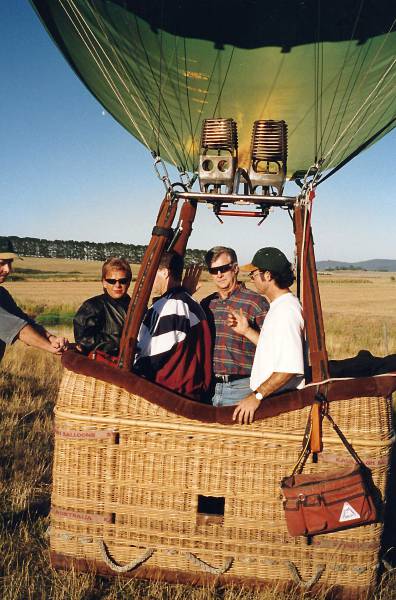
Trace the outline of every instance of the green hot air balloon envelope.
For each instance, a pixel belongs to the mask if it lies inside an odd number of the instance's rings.
[[[239,145],[239,165],[247,167],[249,160],[252,125],[256,119],[284,120],[288,124],[289,145],[287,174],[289,178],[301,176],[313,165],[319,164],[322,170],[336,169],[391,130],[396,122],[395,76],[396,47],[395,16],[386,0],[321,3],[315,0],[299,1],[284,0],[274,4],[263,0],[216,1],[130,0],[31,0],[41,19],[66,58],[85,84],[106,109],[129,131],[152,151],[182,170],[195,171],[198,164],[200,132],[203,119],[217,117],[232,117],[238,123]]]

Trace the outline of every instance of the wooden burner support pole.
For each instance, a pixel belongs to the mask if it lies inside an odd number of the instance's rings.
[[[297,251],[297,279],[301,280],[299,284],[306,327],[306,332],[309,349],[309,354],[312,371],[312,382],[319,382],[329,378],[328,363],[328,356],[326,348],[324,326],[320,296],[317,275],[310,218],[306,218],[306,207],[298,203],[294,210],[294,229]],[[322,451],[321,432],[321,417],[319,404],[314,404],[312,412],[311,453]]]
[[[150,242],[145,252],[133,291],[121,339],[118,366],[128,371],[132,370],[136,348],[136,344],[140,326],[147,308],[155,277],[162,254],[167,250],[171,249],[184,256],[188,239],[192,230],[192,225],[196,212],[196,202],[188,200],[184,202],[180,212],[179,224],[179,231],[172,245],[174,233],[172,226],[176,214],[178,201],[172,194],[167,194],[162,202],[152,234]]]

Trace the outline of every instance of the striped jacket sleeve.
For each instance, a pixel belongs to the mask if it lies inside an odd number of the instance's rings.
[[[200,399],[201,394],[209,388],[211,379],[211,340],[209,328],[204,311],[184,290],[170,292],[155,302],[146,315],[141,327],[138,338],[138,353],[134,368],[142,375],[172,390],[195,399]]]

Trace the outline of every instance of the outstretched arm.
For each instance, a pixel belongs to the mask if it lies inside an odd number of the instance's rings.
[[[0,306],[0,339],[7,344],[11,344],[17,339],[19,339],[28,345],[46,350],[52,353],[59,354],[67,348],[68,342],[64,337],[54,335],[46,330],[43,326],[38,324],[18,307],[13,299],[7,291],[2,289],[2,298],[7,308]]]
[[[62,337],[58,337],[48,332],[48,336],[44,335],[38,331],[31,325],[27,324],[18,332],[17,338],[29,346],[45,350],[53,354],[61,355],[67,346],[67,340]]]

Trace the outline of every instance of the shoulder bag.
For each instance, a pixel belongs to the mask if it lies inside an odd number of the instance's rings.
[[[348,468],[316,473],[304,474],[302,470],[310,453],[309,442],[312,430],[310,414],[307,430],[302,451],[291,475],[281,480],[281,488],[283,495],[283,506],[288,530],[291,536],[308,536],[327,533],[375,522],[377,518],[376,503],[374,499],[376,495],[376,489],[372,481],[370,470],[364,464],[326,409],[322,414],[329,420],[347,450],[354,460],[354,465]]]

